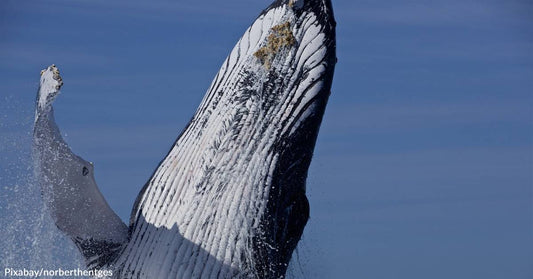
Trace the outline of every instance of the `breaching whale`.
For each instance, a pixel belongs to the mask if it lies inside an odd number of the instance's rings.
[[[142,189],[134,203],[128,227],[111,209],[99,191],[93,175],[93,165],[73,153],[61,136],[54,119],[52,103],[59,93],[63,82],[55,65],[42,71],[37,99],[34,132],[34,149],[37,177],[48,208],[58,228],[72,239],[84,257],[88,268],[112,269],[114,278],[284,278],[289,262],[309,217],[305,183],[320,125],[330,92],[336,59],[335,22],[330,0],[285,0],[272,3],[245,32],[222,65],[195,114]]]

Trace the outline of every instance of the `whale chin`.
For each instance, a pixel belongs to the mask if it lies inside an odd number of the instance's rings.
[[[306,179],[320,125],[330,93],[336,59],[335,48],[335,23],[330,0],[285,0],[272,3],[245,32],[222,65],[193,117],[140,192],[134,204],[128,228],[109,207],[96,185],[93,165],[73,153],[61,137],[53,116],[52,102],[63,82],[56,67],[52,66],[44,70],[38,97],[34,135],[34,148],[37,160],[37,174],[48,207],[59,229],[72,238],[85,258],[88,267],[111,268],[115,278],[284,278],[288,265],[309,217],[309,204],[306,197]]]

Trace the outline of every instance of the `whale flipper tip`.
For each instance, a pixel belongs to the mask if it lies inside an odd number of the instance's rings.
[[[44,109],[50,105],[58,94],[63,84],[63,81],[58,68],[53,64],[45,69],[41,70],[40,74],[41,76],[40,80],[40,84],[38,98],[38,105],[40,109]]]

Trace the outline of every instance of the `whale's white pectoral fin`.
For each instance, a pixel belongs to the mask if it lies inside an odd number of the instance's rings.
[[[74,154],[61,136],[54,119],[52,104],[58,94],[63,82],[56,66],[52,65],[41,72],[40,86],[37,98],[34,132],[34,151],[36,175],[48,208],[58,228],[72,238],[84,256],[88,267],[97,267],[105,265],[117,256],[122,245],[128,240],[128,228],[113,211],[109,206],[100,192],[95,181],[93,164]]]

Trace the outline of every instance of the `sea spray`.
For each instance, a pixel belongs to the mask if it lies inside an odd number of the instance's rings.
[[[75,269],[84,267],[81,257],[72,242],[57,229],[52,220],[42,201],[39,187],[35,181],[32,148],[33,102],[22,101],[18,96],[11,94],[0,99],[0,220],[0,235],[2,239],[0,243],[0,266],[2,273],[6,269],[48,270],[61,269]],[[41,278],[52,278],[43,275]]]

